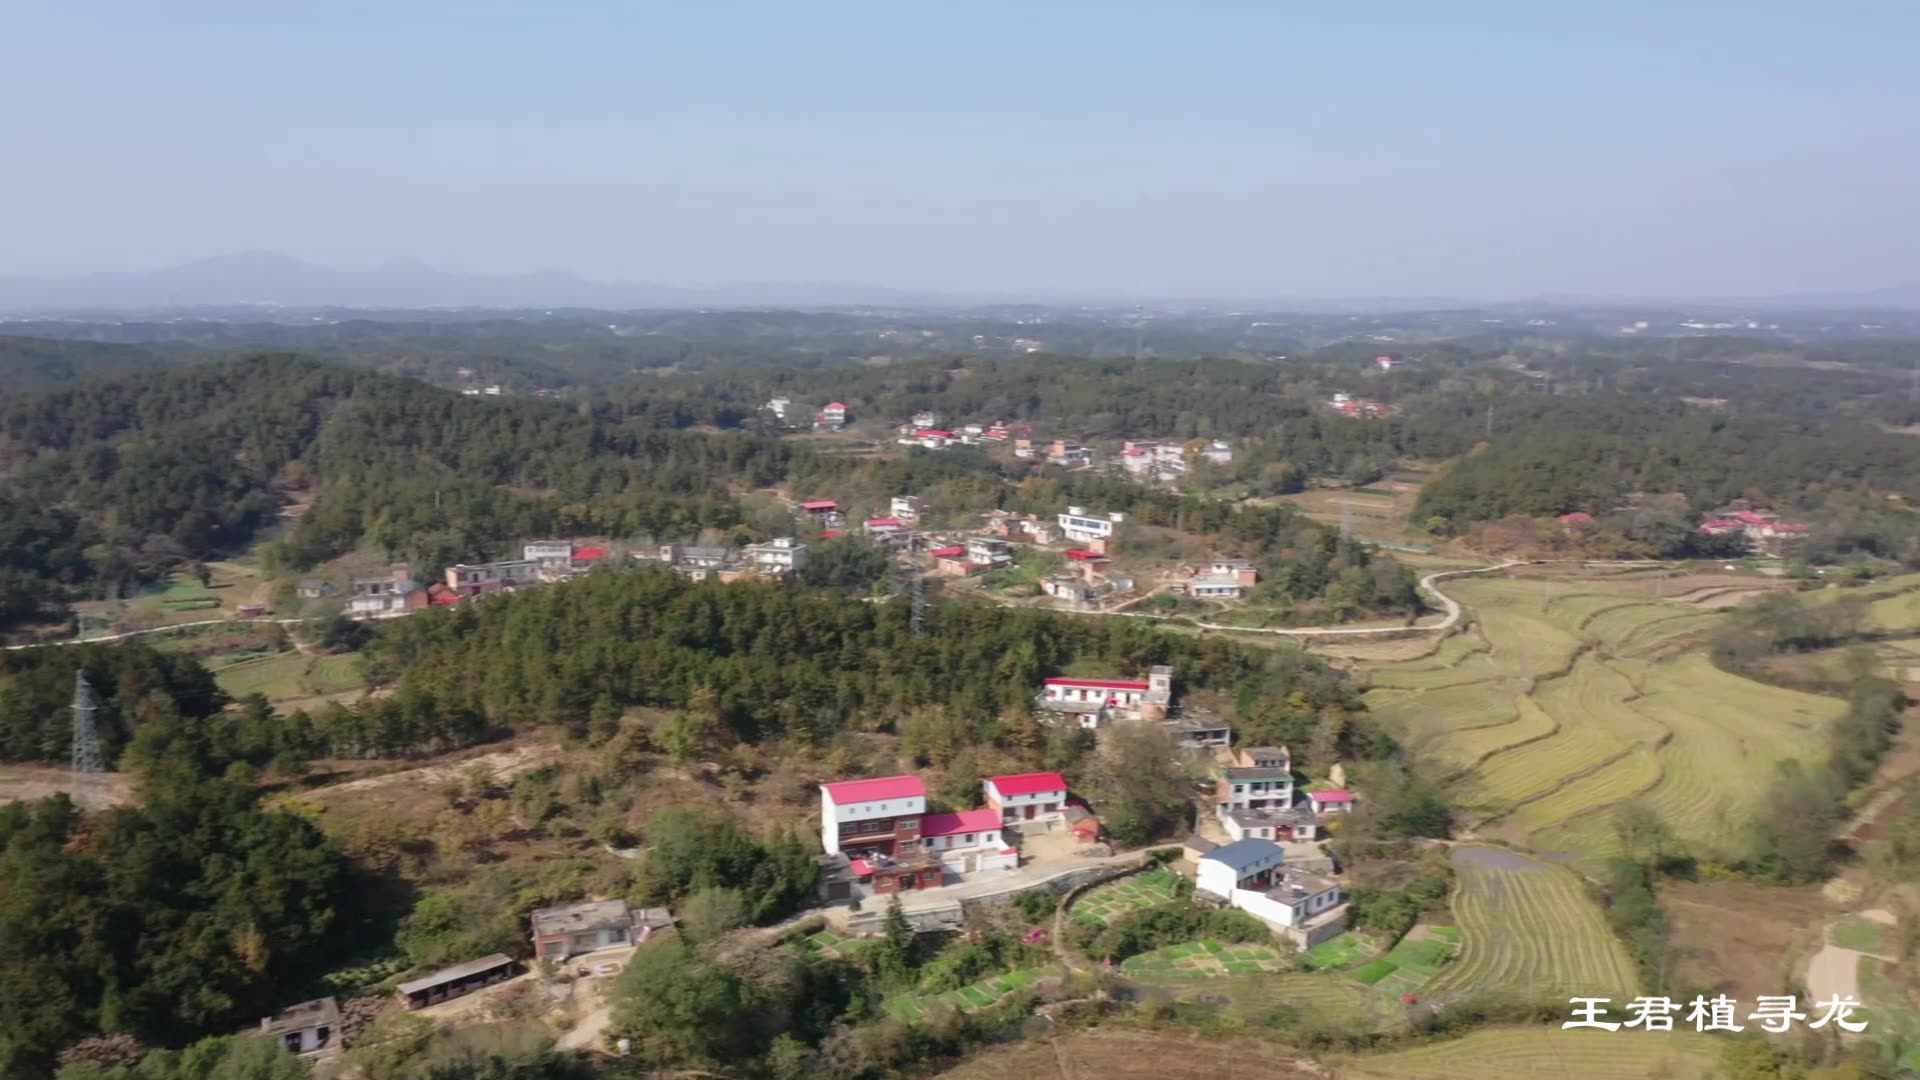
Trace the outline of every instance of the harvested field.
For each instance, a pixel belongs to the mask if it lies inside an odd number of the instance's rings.
[[[1554,1027],[1484,1029],[1454,1040],[1431,1043],[1388,1054],[1344,1059],[1336,1064],[1334,1075],[1340,1080],[1532,1080],[1540,1076],[1570,1080],[1646,1080],[1652,1076],[1672,1080],[1703,1080],[1716,1074],[1719,1046],[1711,1036],[1688,1032],[1659,1033],[1564,1030]]]
[[[1630,997],[1639,983],[1629,958],[1612,933],[1583,880],[1569,870],[1500,848],[1463,846],[1455,847],[1452,858],[1457,877],[1452,907],[1461,932],[1461,954],[1425,987],[1428,998],[1463,999],[1488,989],[1540,996],[1580,995]]]
[[[1667,582],[1721,590],[1752,585],[1754,579],[1724,575],[1651,575],[1639,570],[1577,577],[1561,568],[1523,567],[1532,577],[1462,579],[1449,586],[1473,624],[1424,658],[1369,666],[1367,704],[1431,775],[1454,789],[1469,828],[1510,842],[1560,852],[1589,864],[1614,853],[1610,810],[1634,799],[1647,799],[1691,854],[1725,861],[1737,854],[1742,828],[1782,758],[1816,764],[1825,757],[1825,728],[1845,711],[1838,699],[1789,691],[1727,674],[1712,666],[1699,643],[1726,617],[1718,611],[1648,596]]]

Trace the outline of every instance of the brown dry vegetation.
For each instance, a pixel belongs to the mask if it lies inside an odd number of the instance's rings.
[[[0,764],[0,804],[41,799],[64,791],[79,805],[92,811],[126,804],[132,801],[132,778],[126,774],[108,773],[77,781],[68,770],[50,766],[19,764]]]
[[[1707,987],[1741,1000],[1790,992],[1793,969],[1807,947],[1818,947],[1820,927],[1832,915],[1817,886],[1787,887],[1728,881],[1695,883],[1675,882],[1661,888],[1661,903],[1671,923],[1671,939],[1682,948],[1677,971],[1679,985]]]
[[[1036,1080],[1190,1080],[1303,1080],[1328,1076],[1326,1069],[1281,1046],[1250,1039],[1221,1039],[1170,1031],[1101,1027],[989,1049],[959,1067],[938,1074],[940,1080],[1003,1080],[1011,1075]]]

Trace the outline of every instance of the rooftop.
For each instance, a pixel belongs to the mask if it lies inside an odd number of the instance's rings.
[[[1054,677],[1043,680],[1045,685],[1089,687],[1104,689],[1145,691],[1150,687],[1147,681],[1089,679],[1065,677]]]
[[[1327,789],[1307,792],[1309,798],[1322,803],[1337,803],[1354,801],[1354,795],[1347,789]]]
[[[924,783],[919,776],[909,774],[889,777],[834,782],[821,785],[830,800],[837,805],[881,800],[923,797],[927,794]]]
[[[1292,826],[1313,824],[1316,818],[1309,808],[1302,804],[1278,810],[1261,810],[1245,809],[1228,811],[1228,816],[1241,827]]]
[[[1068,784],[1059,772],[1031,772],[990,777],[986,780],[1003,796],[1013,796],[1067,790]]]
[[[1216,848],[1203,856],[1202,861],[1214,861],[1219,862],[1238,872],[1264,861],[1281,859],[1284,855],[1283,849],[1271,840],[1258,838],[1246,838]]]
[[[998,812],[990,808],[984,808],[954,813],[926,814],[921,820],[921,837],[928,838],[999,830],[1002,824]]]
[[[489,956],[445,968],[422,977],[399,984],[396,989],[401,995],[412,995],[447,983],[456,982],[469,977],[487,972],[514,962],[512,958],[504,954],[497,953]]]
[[[537,909],[530,916],[535,934],[557,934],[581,932],[618,925],[631,925],[632,915],[626,900],[612,899]]]
[[[1269,767],[1227,767],[1222,769],[1223,777],[1231,781],[1253,781],[1287,779],[1292,776],[1292,769],[1283,766]]]
[[[964,555],[967,552],[964,546],[955,545],[935,548],[931,549],[931,554],[936,557],[955,557]]]
[[[341,1015],[337,1000],[331,996],[292,1005],[260,1021],[260,1029],[264,1032],[275,1034],[296,1031],[318,1026],[337,1024]]]
[[[1337,883],[1330,879],[1309,873],[1295,867],[1288,867],[1281,872],[1278,885],[1267,893],[1268,897],[1286,902],[1321,893],[1338,887]]]

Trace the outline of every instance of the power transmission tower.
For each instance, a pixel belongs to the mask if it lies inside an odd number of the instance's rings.
[[[909,571],[910,577],[910,628],[912,637],[919,638],[923,636],[925,631],[926,599],[924,581],[924,568],[919,559],[914,558]]]
[[[102,774],[105,770],[99,744],[95,718],[96,706],[91,687],[82,671],[75,671],[75,694],[72,706],[73,715],[72,772],[77,775]]]

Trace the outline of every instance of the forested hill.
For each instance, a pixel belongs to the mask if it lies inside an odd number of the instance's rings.
[[[1009,506],[1049,513],[1082,497],[1217,537],[1226,553],[1269,556],[1292,565],[1290,592],[1302,599],[1326,594],[1347,609],[1408,608],[1412,591],[1397,567],[1376,575],[1365,551],[1334,543],[1326,530],[1282,508],[1243,508],[1158,493],[1127,483],[1021,483],[1025,465],[1008,472],[976,453],[870,459],[819,453],[765,434],[676,431],[620,409],[521,397],[468,397],[411,380],[287,355],[266,355],[81,381],[0,402],[0,619],[19,619],[66,595],[127,588],[160,575],[181,561],[243,551],[288,515],[293,524],[262,550],[271,569],[298,570],[359,547],[431,567],[497,555],[533,535],[675,538],[718,529],[746,541],[793,531],[791,513],[769,490],[875,508],[903,490],[935,494],[956,514]]]
[[[175,364],[195,354],[189,351],[156,346],[100,343],[14,336],[0,336],[0,394],[18,394],[35,392],[84,378],[147,371]]]

